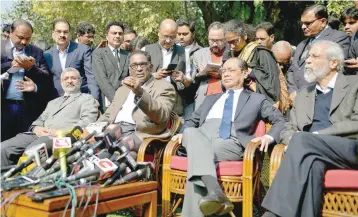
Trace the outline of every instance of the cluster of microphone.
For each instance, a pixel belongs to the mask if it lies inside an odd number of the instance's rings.
[[[38,192],[42,192],[42,189],[48,190],[56,180],[75,186],[92,183],[97,183],[102,185],[102,187],[117,185],[139,180],[149,180],[152,176],[151,166],[150,163],[136,163],[136,154],[133,150],[134,142],[130,137],[123,138],[121,126],[112,124],[101,129],[94,130],[90,127],[89,134],[83,138],[80,137],[84,131],[79,127],[75,127],[69,131],[62,137],[51,138],[43,143],[29,147],[24,153],[24,159],[13,167],[1,168],[1,190],[10,190],[15,188],[30,187],[36,188]],[[32,165],[36,165],[29,168]]]

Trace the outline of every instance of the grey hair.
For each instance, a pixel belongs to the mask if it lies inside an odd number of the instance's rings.
[[[292,57],[293,55],[293,53],[292,48],[290,43],[286,41],[279,41],[277,42],[273,45],[271,50],[274,52],[275,51],[282,52],[289,51]]]
[[[80,73],[77,69],[70,67],[66,68],[65,68],[63,72],[61,74],[61,79],[62,81],[62,77],[64,73],[69,72],[76,72],[78,79],[79,77],[79,81],[82,85],[82,81]]]
[[[210,32],[211,29],[220,30],[218,29],[223,29],[224,31],[224,24],[221,23],[216,21],[216,22],[211,23],[208,28],[208,32]]]
[[[244,23],[241,21],[237,19],[233,19],[228,21],[224,24],[224,27],[225,33],[230,32],[231,32],[235,33],[244,38],[246,37],[246,42],[248,43],[254,41],[255,41],[256,31],[254,27],[252,25]]]
[[[325,47],[325,53],[326,57],[330,60],[334,60],[335,59],[339,61],[339,63],[337,67],[337,71],[340,73],[343,73],[344,69],[344,53],[342,47],[338,44],[334,42],[325,40],[320,40],[316,42],[311,46]]]

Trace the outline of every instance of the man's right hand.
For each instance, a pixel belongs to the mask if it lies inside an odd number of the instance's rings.
[[[174,136],[170,139],[173,141],[178,141],[179,145],[180,144],[182,143],[183,135],[184,134],[178,134]]]
[[[47,129],[42,127],[37,126],[33,129],[33,133],[35,133],[38,137],[51,135],[51,131]]]
[[[166,77],[170,75],[171,74],[167,72],[166,69],[162,68],[164,69],[161,69],[158,71],[152,74],[154,77],[154,78],[159,79],[165,78]]]

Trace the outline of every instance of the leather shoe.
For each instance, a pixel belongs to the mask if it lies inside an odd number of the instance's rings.
[[[206,196],[202,198],[199,202],[199,207],[202,213],[206,216],[214,214],[221,215],[226,214],[233,210],[234,206],[233,205],[226,196],[225,194],[222,194],[222,196],[219,196],[213,192],[211,192]]]

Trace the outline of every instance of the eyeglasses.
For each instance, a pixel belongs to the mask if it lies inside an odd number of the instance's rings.
[[[314,21],[306,22],[299,21],[301,22],[299,22],[301,26],[304,25],[307,27],[309,27],[316,21],[320,19],[321,19],[323,18],[318,18],[316,19],[312,20]]]
[[[130,65],[130,68],[133,70],[137,70],[139,66],[142,68],[144,68],[148,66],[150,64],[148,62],[145,62],[141,63],[134,63]]]
[[[69,33],[69,31],[67,31],[55,30],[54,32],[59,35],[62,33],[65,35],[68,35]]]
[[[220,44],[224,44],[225,42],[225,40],[223,39],[219,40],[221,39],[209,39],[209,44],[215,44],[213,43]]]

